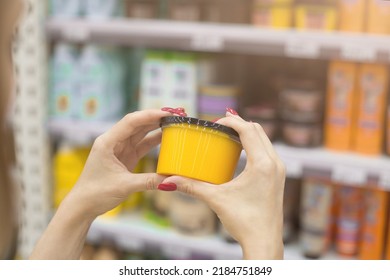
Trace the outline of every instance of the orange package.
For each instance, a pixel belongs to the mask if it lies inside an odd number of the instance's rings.
[[[382,148],[384,135],[385,117],[387,95],[388,83],[388,72],[387,67],[383,65],[366,64],[359,67],[359,78],[357,94],[358,96],[357,111],[357,115],[354,125],[352,149],[353,150],[360,153],[372,155],[377,155],[382,152]]]
[[[364,191],[364,199],[363,203],[365,211],[363,220],[361,241],[359,253],[359,258],[363,260],[378,260],[382,259],[383,255],[385,240],[385,233],[387,214],[388,195],[386,191],[378,189],[368,189]]]
[[[363,32],[365,23],[365,15],[367,0],[339,0],[339,28],[341,31],[354,32]]]
[[[390,32],[390,1],[378,0],[368,0],[368,13],[367,26],[366,30],[368,33],[389,34]]]
[[[357,71],[357,65],[353,63],[339,62],[330,62],[328,74],[328,85],[326,101],[325,134],[325,146],[330,149],[337,150],[349,150],[351,145],[353,112],[355,100],[355,94]]]
[[[361,225],[362,209],[362,189],[358,187],[340,186],[338,190],[339,200],[340,205],[337,224],[336,247],[337,252],[341,255],[349,257],[355,256],[358,252]]]
[[[388,155],[390,155],[390,105],[387,109],[387,117],[386,134],[387,132],[386,141],[386,150]]]

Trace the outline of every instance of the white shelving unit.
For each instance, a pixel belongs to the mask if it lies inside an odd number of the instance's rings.
[[[240,54],[273,55],[302,58],[339,59],[350,60],[358,62],[390,62],[390,37],[378,35],[334,32],[309,31],[262,29],[246,25],[177,22],[160,20],[115,19],[108,21],[66,20],[52,19],[47,22],[47,33],[52,40],[62,40],[77,43],[89,42],[128,46],[139,46],[153,48],[168,48],[178,50],[237,53]]]
[[[288,57],[311,59],[340,59],[358,62],[373,62],[390,63],[390,37],[377,35],[330,32],[286,30],[262,29],[244,25],[178,22],[158,20],[113,19],[108,21],[100,21],[49,19],[46,23],[47,37],[53,41],[59,40],[75,43],[100,43],[123,46],[172,49],[177,50],[258,55],[274,55]],[[88,239],[92,242],[98,242],[105,239],[110,239],[123,249],[140,250],[147,245],[159,246],[165,253],[185,258],[194,253],[200,253],[215,259],[240,259],[242,255],[240,247],[236,244],[228,244],[218,236],[194,237],[183,235],[171,229],[165,229],[147,222],[138,215],[126,215],[114,219],[100,218],[94,222],[89,232]],[[364,185],[372,183],[390,191],[390,159],[384,156],[376,157],[368,157],[356,154],[330,151],[323,148],[306,149],[290,147],[277,142],[274,147],[286,165],[288,177],[299,177],[310,169],[317,169],[326,174],[332,180],[343,184]],[[46,125],[52,135],[72,138],[76,141],[84,140],[92,140],[109,129],[115,122],[89,122],[50,120]],[[290,244],[285,247],[285,259],[304,259],[299,244]],[[333,252],[325,254],[324,259],[343,259]],[[245,161],[245,153],[240,159]]]
[[[88,240],[93,243],[98,243],[105,240],[109,240],[114,243],[120,248],[131,251],[141,251],[147,246],[153,246],[161,249],[164,254],[173,257],[179,257],[185,259],[197,254],[214,259],[229,260],[242,259],[242,254],[241,247],[235,243],[228,243],[219,236],[215,235],[195,237],[182,234],[174,229],[161,227],[143,219],[140,214],[130,214],[132,215],[121,216],[117,218],[99,218],[93,224],[89,232]],[[299,244],[295,243],[285,246],[284,258],[290,260],[297,260],[305,258],[302,253]],[[338,260],[343,258],[332,251],[324,255],[323,259]]]

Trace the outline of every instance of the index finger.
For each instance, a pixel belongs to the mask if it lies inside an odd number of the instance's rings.
[[[246,153],[248,162],[253,163],[265,158],[268,158],[269,156],[267,148],[253,124],[237,118],[231,117],[226,117],[219,120],[218,119],[218,123],[232,128],[239,134],[240,140]]]
[[[146,110],[133,112],[128,114],[124,117],[109,130],[105,133],[102,136],[109,145],[114,145],[119,142],[125,141],[126,140],[137,132],[141,127],[141,129],[146,126],[156,125],[157,126],[160,124],[161,118],[172,115],[171,113],[153,109],[151,110]]]

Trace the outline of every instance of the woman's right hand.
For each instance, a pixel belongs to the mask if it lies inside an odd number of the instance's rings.
[[[215,185],[179,176],[168,177],[159,186],[159,190],[177,190],[195,197],[207,203],[218,216],[223,225],[233,238],[237,240],[243,249],[244,259],[283,259],[283,197],[285,177],[285,168],[264,131],[259,124],[245,121],[233,111],[227,113],[225,118],[220,119],[218,123],[232,128],[238,132],[244,149],[246,153],[247,161],[245,168],[242,173],[231,181],[221,185]]]

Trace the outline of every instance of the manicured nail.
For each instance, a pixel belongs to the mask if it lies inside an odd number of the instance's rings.
[[[158,189],[162,191],[176,191],[177,189],[177,188],[176,184],[172,183],[162,183],[158,185]]]
[[[238,114],[234,109],[230,108],[226,108],[226,111],[234,115],[238,115]]]
[[[164,107],[160,109],[163,111],[164,111],[172,113],[173,109],[174,111],[175,109],[168,107]]]
[[[214,122],[214,123],[221,119],[222,118],[217,118],[211,121]]]
[[[184,112],[179,112],[177,111],[174,113],[182,117],[187,117],[187,114]]]
[[[181,107],[176,108],[177,111],[185,112],[185,109]]]

